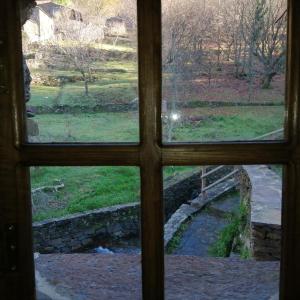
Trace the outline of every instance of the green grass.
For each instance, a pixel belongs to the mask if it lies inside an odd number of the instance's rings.
[[[139,138],[138,127],[138,114],[134,112],[126,113],[90,113],[68,114],[51,114],[37,115],[34,120],[38,123],[40,132],[39,141],[44,142],[116,142],[138,142]],[[238,115],[226,115],[227,109],[232,109],[224,107],[224,116],[210,117],[206,120],[195,125],[183,123],[174,129],[173,140],[182,142],[215,141],[238,140],[247,140],[269,132],[282,127],[283,117],[283,108],[279,107],[259,107],[260,113],[255,113],[256,108],[249,109],[245,110],[241,109]]]
[[[200,167],[198,166],[168,166],[163,168],[163,180],[165,181],[170,180],[178,175],[186,172],[190,172],[197,169],[200,171]]]
[[[226,113],[228,111],[232,112],[232,108],[223,107],[222,109],[224,116],[218,115],[214,117],[213,112],[207,118],[195,125],[182,123],[175,124],[175,129],[173,132],[173,141],[186,142],[215,141],[238,140],[246,140],[251,139],[280,128],[283,127],[284,109],[283,107],[266,107],[258,106],[256,107],[239,107],[235,109],[236,111],[234,115]]]
[[[249,213],[249,208],[245,204],[241,203],[239,208],[237,212],[233,213],[233,215],[229,215],[228,218],[229,224],[223,229],[219,233],[217,241],[209,248],[209,253],[211,256],[222,257],[229,257],[232,250],[234,240],[236,240],[236,245],[234,250],[240,254],[242,258],[249,258],[250,254],[249,249],[246,249],[240,240],[240,235],[243,234],[246,229],[247,224],[247,220]]]
[[[133,61],[109,61],[107,62],[95,62],[92,67],[96,70],[93,74],[97,79],[94,81],[89,83],[89,96],[85,97],[84,82],[82,81],[78,81],[74,83],[69,83],[64,86],[62,91],[60,87],[51,87],[38,84],[31,85],[31,99],[29,103],[30,106],[47,106],[51,107],[55,105],[85,105],[93,107],[98,104],[113,103],[128,103],[137,97],[137,64]],[[41,69],[32,69],[31,72],[33,77],[39,75],[44,77],[47,76],[81,76],[81,73],[71,70],[65,70],[49,69],[45,70]]]
[[[42,86],[31,86],[31,98],[29,103],[27,103],[31,106],[40,106],[44,105],[47,106],[53,106],[58,95],[59,89],[58,87]]]
[[[135,113],[101,113],[87,114],[53,114],[37,115],[34,119],[38,124],[40,133],[37,139],[41,142],[123,142],[138,142],[139,138],[138,123],[138,115]]]
[[[40,167],[31,169],[31,183],[33,188],[50,185],[53,182],[58,179],[64,183],[65,187],[52,195],[52,199],[49,204],[38,211],[34,214],[33,219],[35,221],[76,213],[103,207],[139,201],[140,182],[139,181],[139,169],[135,167]]]
[[[45,186],[53,185],[56,180],[60,180],[64,183],[65,187],[57,192],[48,194],[51,198],[47,200],[46,206],[40,206],[41,199],[35,204],[39,207],[33,215],[33,220],[38,221],[51,218],[64,216],[70,214],[105,207],[139,201],[140,181],[139,168],[135,167],[39,167],[31,168],[31,184],[33,189]],[[193,167],[169,167],[164,169],[164,174],[165,178],[174,176],[180,173],[188,171]]]
[[[182,223],[177,231],[167,245],[166,249],[166,253],[168,254],[172,254],[179,246],[184,232],[185,232],[189,225],[191,221],[190,219],[183,223]]]

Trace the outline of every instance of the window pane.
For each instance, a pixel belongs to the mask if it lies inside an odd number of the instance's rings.
[[[258,165],[244,166],[220,166],[166,167],[164,171],[165,231],[166,299],[278,299],[280,268],[281,234],[282,171],[282,166],[268,165]]]
[[[27,115],[28,141],[35,142],[139,142],[138,113],[137,45],[136,0],[109,1],[101,2],[93,0],[86,1],[78,0],[66,1],[38,1],[38,5],[32,10],[27,19],[22,20],[23,54],[24,60],[25,96]]]
[[[119,297],[123,299],[141,299],[140,214],[140,190],[139,169],[135,167],[31,167],[33,223],[34,251],[38,300],[46,296],[50,299],[115,299]]]
[[[162,17],[163,29],[163,92],[162,113],[164,142],[196,142],[229,141],[260,139],[284,139],[283,131],[285,112],[285,93],[286,43],[287,16],[286,12],[287,4],[286,0],[229,0],[225,1],[213,0],[190,1],[168,0],[162,0],[163,12]]]

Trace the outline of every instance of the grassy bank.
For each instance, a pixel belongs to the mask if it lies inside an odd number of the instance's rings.
[[[283,107],[237,107],[236,108],[226,107],[222,108],[223,115],[220,115],[220,108],[198,109],[199,116],[203,117],[202,121],[192,123],[188,121],[188,112],[182,111],[182,115],[186,116],[187,120],[183,120],[175,123],[172,136],[172,141],[189,142],[239,140],[251,139],[282,127],[283,125]],[[40,142],[138,142],[139,138],[138,121],[138,112],[123,113],[90,113],[68,114],[48,114],[38,115],[33,119],[38,123],[40,134],[38,138]],[[165,125],[164,130],[164,135],[167,136],[167,129]]]
[[[64,183],[64,188],[52,193],[46,192],[40,195],[35,203],[38,209],[34,215],[34,220],[36,221],[65,215],[103,207],[133,202],[138,201],[139,197],[139,169],[134,167],[40,167],[31,169],[31,181],[33,189],[40,187],[52,185],[57,179]],[[43,207],[41,199],[47,197],[47,202]]]
[[[57,191],[49,192],[49,188],[45,188],[45,191],[33,197],[33,201],[35,205],[35,211],[33,217],[33,221],[38,221],[66,215],[98,208],[139,201],[140,197],[140,177],[139,168],[135,167],[33,167],[31,170],[31,184],[33,189],[44,187],[53,186],[58,179],[65,186]],[[164,180],[183,172],[190,171],[192,167],[168,167],[164,169]]]

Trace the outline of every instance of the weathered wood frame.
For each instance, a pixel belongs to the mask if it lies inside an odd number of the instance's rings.
[[[162,167],[169,165],[271,164],[285,164],[285,177],[283,211],[283,230],[281,272],[280,299],[300,299],[300,286],[299,282],[300,270],[300,147],[299,109],[300,63],[300,2],[296,0],[289,0],[288,11],[288,46],[287,101],[287,118],[285,130],[286,141],[272,142],[206,143],[175,144],[163,145],[161,131],[161,0],[138,0],[139,84],[140,114],[140,144],[28,144],[25,139],[26,133],[24,111],[21,50],[21,39],[17,1],[5,0],[1,2],[0,19],[0,64],[2,75],[0,85],[0,221],[1,226],[0,237],[0,292],[3,299],[35,299],[34,290],[34,273],[32,251],[29,166],[38,165],[90,166],[113,165],[139,166],[141,170],[142,260],[143,299],[155,300],[164,299],[164,260],[163,235]],[[7,228],[16,228],[16,256],[9,252],[6,244]]]

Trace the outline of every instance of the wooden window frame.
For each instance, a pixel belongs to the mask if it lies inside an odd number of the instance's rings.
[[[1,280],[0,284],[1,294],[8,299],[35,299],[34,282],[34,267],[32,253],[31,212],[29,178],[29,166],[59,166],[140,166],[141,176],[142,267],[143,299],[156,300],[164,299],[164,272],[162,166],[241,164],[284,164],[284,197],[283,206],[281,274],[280,287],[280,299],[300,299],[300,286],[299,282],[300,268],[300,153],[299,102],[300,70],[300,0],[288,0],[288,53],[286,121],[285,131],[286,141],[237,142],[162,144],[161,105],[161,0],[137,0],[138,15],[139,91],[140,109],[140,144],[32,144],[26,143],[25,110],[23,95],[21,36],[17,1],[5,0],[1,2],[0,21],[0,70],[2,74],[0,85],[0,220],[1,227],[0,236],[0,270]],[[15,229],[15,240],[17,247],[15,254],[10,253],[6,246],[8,232]]]

